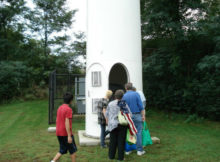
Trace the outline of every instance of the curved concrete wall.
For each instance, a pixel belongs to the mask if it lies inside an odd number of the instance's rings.
[[[100,126],[98,125],[97,114],[92,112],[92,98],[100,98],[104,97],[105,93],[108,88],[109,83],[108,79],[111,68],[117,63],[123,64],[127,69],[129,77],[129,81],[133,83],[137,90],[142,90],[143,87],[142,82],[142,67],[141,44],[141,36],[140,13],[140,0],[87,0],[87,46],[87,50],[86,93],[86,134],[91,136],[100,137]],[[91,78],[91,71],[101,71],[101,79],[102,83],[101,87],[92,87]]]

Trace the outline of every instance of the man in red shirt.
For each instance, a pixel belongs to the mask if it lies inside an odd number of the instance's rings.
[[[60,147],[60,150],[56,155],[51,162],[56,162],[62,155],[67,153],[67,151],[69,151],[71,158],[72,162],[75,162],[76,158],[76,153],[77,149],[72,132],[72,110],[69,106],[69,104],[71,104],[73,99],[73,95],[70,93],[68,92],[64,94],[64,104],[63,104],[59,107],[57,111],[56,128],[56,135],[58,139]]]

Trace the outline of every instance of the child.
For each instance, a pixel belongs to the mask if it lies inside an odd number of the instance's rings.
[[[76,153],[77,149],[72,132],[72,110],[69,106],[69,104],[71,104],[73,99],[73,95],[71,93],[67,92],[68,93],[65,93],[63,97],[64,99],[64,104],[59,107],[57,111],[56,128],[56,135],[58,139],[60,147],[60,149],[58,153],[56,155],[51,162],[56,162],[62,155],[67,153],[67,151],[69,151],[72,162],[75,162],[76,160]]]

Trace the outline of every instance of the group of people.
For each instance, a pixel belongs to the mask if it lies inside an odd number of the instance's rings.
[[[100,135],[101,143],[101,147],[106,149],[105,139],[106,135],[110,133],[109,154],[109,159],[115,159],[116,151],[118,149],[118,160],[120,161],[124,160],[125,147],[126,135],[128,126],[124,125],[121,125],[118,119],[118,114],[122,109],[131,117],[130,120],[135,126],[137,141],[137,155],[142,156],[145,152],[142,146],[142,124],[145,119],[145,112],[144,105],[146,104],[146,100],[142,92],[136,92],[136,90],[130,82],[125,85],[126,93],[122,90],[117,90],[114,94],[114,101],[109,101],[113,94],[112,91],[108,90],[105,97],[99,102],[98,107],[98,122],[101,128],[101,137]],[[72,162],[76,162],[76,153],[77,149],[72,131],[72,110],[69,105],[73,102],[73,94],[66,92],[63,97],[65,102],[59,107],[57,111],[56,128],[56,134],[59,144],[59,152],[55,156],[51,162],[56,162],[61,156],[69,151]],[[126,152],[127,156],[132,152]],[[106,131],[106,126],[109,128]]]
[[[119,123],[118,116],[119,111],[121,111],[121,103],[125,102],[125,106],[128,110],[128,111],[137,130],[137,135],[136,133],[137,141],[136,145],[137,147],[137,155],[141,156],[142,155],[146,153],[143,149],[142,144],[142,129],[143,121],[145,121],[145,110],[144,108],[146,104],[146,100],[142,92],[136,92],[136,88],[133,87],[132,83],[127,83],[125,86],[126,93],[125,94],[123,90],[117,90],[114,95],[115,100],[109,102],[110,99],[112,95],[112,91],[108,90],[105,97],[99,102],[98,107],[98,124],[99,122],[101,128],[100,143],[102,148],[106,148],[105,139],[106,135],[110,133],[109,154],[109,159],[115,159],[116,150],[118,149],[118,160],[120,161],[124,160],[124,152],[128,155],[132,152],[125,152],[126,133],[127,133],[128,126],[122,125]],[[106,131],[106,126],[108,126],[108,128]]]

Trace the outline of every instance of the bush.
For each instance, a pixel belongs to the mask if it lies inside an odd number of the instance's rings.
[[[25,100],[29,100],[42,99],[48,99],[49,93],[49,91],[47,87],[45,86],[43,87],[35,85],[33,86],[25,89],[23,95],[21,96],[19,96]]]
[[[219,96],[220,92],[220,54],[216,55],[207,56],[203,58],[197,67],[198,80],[198,84],[196,86],[198,90],[198,103],[196,109],[197,112],[202,115],[206,115],[210,118],[219,119],[220,117],[220,100]]]
[[[30,70],[23,62],[13,61],[1,61],[0,64],[0,86],[0,101],[12,99],[13,97],[21,95],[23,91],[23,88],[27,86],[28,85],[29,71]]]
[[[165,48],[161,47],[155,51],[149,56],[148,56],[144,62],[144,90],[146,97],[148,101],[148,106],[153,107],[157,107],[164,110],[168,111],[172,111],[181,113],[194,114],[206,117],[215,120],[220,120],[220,100],[219,96],[220,92],[220,53],[213,52],[213,54],[205,55],[199,55],[200,59],[199,58],[195,58],[191,60],[188,58],[189,63],[187,64],[182,56],[186,53],[179,51],[172,51],[176,47],[169,48]],[[191,50],[191,54],[195,51],[204,50],[198,46],[198,49]],[[184,42],[190,44],[191,40],[189,38],[189,42]],[[207,46],[206,46],[206,48],[212,48]]]

